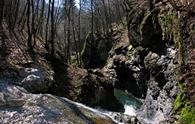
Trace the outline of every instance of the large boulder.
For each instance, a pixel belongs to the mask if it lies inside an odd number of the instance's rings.
[[[1,61],[0,64],[0,79],[4,80],[8,80],[13,83],[21,86],[25,88],[28,92],[35,93],[44,93],[48,92],[49,88],[53,85],[54,81],[54,72],[49,68],[51,67],[46,67],[40,64],[36,63],[27,63],[23,64],[15,63],[9,63],[5,61]],[[2,63],[2,67],[1,65]]]
[[[86,68],[94,68],[103,67],[106,63],[106,61],[109,55],[109,51],[111,50],[113,42],[113,38],[109,36],[104,37],[99,35],[95,36],[96,35],[89,34],[86,38],[83,48],[82,53],[82,57],[83,67]]]
[[[67,99],[58,97],[52,95],[44,94],[31,94],[21,87],[12,85],[6,83],[1,81],[0,84],[0,122],[3,123],[29,123],[34,124],[41,123],[54,124],[52,123],[61,124],[71,123],[74,124],[87,124],[85,123],[94,124],[114,124],[114,122],[107,116],[103,114],[99,113],[94,110],[82,105],[78,104],[75,103]]]
[[[124,52],[121,51],[121,54],[117,55],[117,52],[113,57],[114,61],[113,62],[113,66],[116,72],[117,78],[118,79],[115,83],[115,87],[119,88],[120,89],[126,90],[133,95],[138,98],[140,98],[144,99],[146,95],[147,88],[147,84],[146,80],[148,79],[148,71],[145,69],[143,60],[145,55],[147,54],[147,50],[142,48],[143,47],[133,48],[131,45],[126,47],[126,52],[122,51]]]
[[[54,81],[53,76],[53,71],[48,72],[46,71],[42,68],[38,66],[34,66],[36,67],[26,68],[24,68],[20,69],[19,73],[19,77],[20,76],[22,80],[21,81],[21,85],[30,92],[33,93],[47,92],[49,88],[50,88]]]
[[[164,46],[162,39],[162,30],[158,20],[158,13],[159,13],[158,9],[154,9],[153,2],[153,0],[146,0],[142,1],[136,0],[126,0],[125,2],[127,13],[127,19],[129,34],[130,42],[134,47],[136,46],[140,46],[147,47],[153,50],[158,51],[160,47],[162,50],[165,45]]]
[[[72,67],[66,64],[59,60],[56,60],[56,58],[52,58],[52,66],[56,75],[54,75],[55,83],[51,89],[50,88],[50,93],[68,98],[74,101],[81,102],[86,104],[90,106],[99,106],[108,109],[117,110],[119,110],[124,107],[118,102],[114,95],[114,87],[112,81],[109,77],[107,77],[100,73],[93,72],[93,70],[88,70],[75,67]]]

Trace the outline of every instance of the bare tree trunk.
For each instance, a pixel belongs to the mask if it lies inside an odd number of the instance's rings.
[[[94,5],[92,4],[94,4],[93,0],[91,0],[91,17],[92,15],[91,22],[91,32],[93,36],[94,33]]]
[[[55,33],[55,24],[54,13],[55,9],[54,11],[55,7],[54,9],[55,5],[55,0],[53,0],[52,3],[51,16],[51,55],[53,55],[54,57],[55,49],[54,43]]]
[[[35,32],[35,5],[34,0],[31,0],[31,7],[32,11],[31,12],[32,16],[31,21],[31,31],[33,38],[33,42],[34,40],[33,45],[34,47],[36,45],[36,41],[35,36],[36,35]]]
[[[18,13],[20,5],[20,0],[17,0],[15,12],[14,16],[14,20],[13,24],[12,29],[14,29],[18,18]]]
[[[78,48],[79,50],[78,49],[79,58],[79,62],[80,64],[79,65],[80,67],[82,62],[80,57],[81,47],[81,18],[82,4],[82,0],[79,0],[79,22],[78,20],[79,26],[79,27],[78,31],[79,29],[78,34],[78,42],[79,40],[78,44]]]
[[[23,20],[25,16],[26,12],[26,11],[28,4],[26,3],[21,17],[18,22],[18,26],[21,26],[22,21],[24,24]]]
[[[106,0],[102,0],[104,11],[105,23],[106,23],[105,26],[106,34],[108,34],[109,30],[109,17],[107,16],[109,16],[107,8],[105,1]]]
[[[71,63],[71,59],[70,56],[71,58],[70,51],[70,42],[71,38],[70,40],[71,30],[71,26],[70,28],[71,24],[71,14],[72,4],[72,0],[69,0],[69,5],[70,3],[68,10],[68,14],[67,12],[68,16],[68,32],[67,41],[68,39],[67,48],[67,57],[66,57],[68,61],[69,59],[70,64]]]
[[[35,11],[35,12],[36,17],[35,15],[36,19],[39,19],[39,6],[40,0],[37,0]],[[38,21],[37,20],[37,22],[38,22]]]
[[[78,20],[79,26],[79,32],[78,37],[79,35],[78,39],[79,37],[79,51],[81,51],[80,45],[81,43],[81,16],[82,4],[82,0],[79,0],[79,22]]]
[[[43,26],[44,18],[45,4],[45,0],[42,0],[42,4],[40,16],[38,23],[37,31],[39,35],[40,34],[42,37],[43,35]]]
[[[28,42],[29,52],[34,54],[34,51],[32,43],[32,33],[30,23],[30,17],[31,11],[30,7],[31,9],[31,4],[30,0],[27,0],[28,7],[27,8],[27,22],[28,36]]]
[[[66,29],[67,25],[66,22],[66,18],[65,17],[64,24],[64,55],[66,60],[67,60],[66,56],[67,58],[67,50],[66,52],[67,48],[67,42],[66,44],[67,40],[67,33]]]
[[[73,17],[71,23],[72,21],[72,28],[74,41],[76,54],[77,62],[78,65],[80,65],[80,59],[79,61],[80,56],[79,51],[78,45],[79,46],[76,39],[76,34],[74,20],[74,15]],[[73,16],[74,14],[75,13],[72,14]]]
[[[50,16],[50,12],[51,0],[49,0],[49,4],[48,8],[49,6],[47,16],[46,28],[46,32],[45,30],[46,33],[45,38],[45,48],[48,52],[49,50],[48,37],[48,28]]]
[[[25,17],[21,26],[20,31],[23,31],[24,30],[27,19],[26,17]]]
[[[93,61],[92,60],[92,54],[93,48],[94,44],[93,46],[94,42],[94,5],[93,0],[91,0],[91,28],[90,41],[90,49],[89,54],[90,52],[89,58],[89,62]]]
[[[13,19],[12,21],[13,17],[12,9],[13,5],[13,1],[11,0],[10,5],[9,3],[9,8],[8,13],[9,11],[8,20],[8,27],[10,31],[12,29],[12,25]]]
[[[4,0],[0,0],[0,24],[1,26],[4,15],[4,9],[5,1]]]
[[[109,29],[112,33],[112,25],[111,24],[112,20],[110,19],[112,19],[111,12],[111,7],[110,3],[111,5],[110,0],[108,0],[108,13],[109,17],[108,21],[109,25],[108,23],[109,27],[108,31]]]

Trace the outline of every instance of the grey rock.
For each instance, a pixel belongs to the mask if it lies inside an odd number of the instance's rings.
[[[41,68],[42,67],[37,67],[35,68],[25,68],[20,70],[19,73],[20,77],[22,78],[21,83],[22,86],[30,92],[34,93],[37,92],[46,92],[51,86],[54,80],[53,77],[53,72],[48,72]]]
[[[160,57],[159,55],[155,53],[149,52],[148,54],[144,59],[144,64],[147,70],[148,69],[154,68],[158,66],[158,63],[157,62],[159,61]]]
[[[178,66],[172,63],[174,62],[169,60],[171,57],[171,60],[175,59],[176,55],[175,56],[176,53],[170,48],[168,48],[166,53],[168,54],[164,55],[158,56],[152,53],[149,53],[145,59],[145,63],[150,63],[148,67],[148,69],[152,70],[156,73],[152,74],[151,73],[150,79],[148,82],[148,89],[146,98],[144,103],[140,110],[137,114],[139,119],[144,121],[143,122],[157,123],[161,123],[159,122],[169,119],[171,115],[174,100],[174,96],[178,93],[178,89],[176,85],[177,83],[176,76],[174,70],[174,69]],[[163,67],[158,70],[157,67]]]
[[[28,124],[61,124],[84,124],[88,123],[91,124],[96,123],[97,120],[101,120],[101,122],[110,124],[114,122],[106,116],[100,113],[98,113],[82,105],[73,102],[67,99],[47,94],[31,94],[27,92],[22,88],[17,86],[11,85],[4,83],[0,83],[0,123],[7,123]]]

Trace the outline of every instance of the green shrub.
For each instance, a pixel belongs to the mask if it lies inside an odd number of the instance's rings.
[[[177,119],[183,124],[195,124],[195,109],[192,104],[191,102],[186,95],[186,88],[184,84],[180,83],[179,86],[181,91],[182,92],[178,94],[176,100],[175,100],[173,109]]]

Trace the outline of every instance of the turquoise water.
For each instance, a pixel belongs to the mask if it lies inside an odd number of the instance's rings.
[[[114,89],[114,94],[118,101],[124,105],[125,110],[125,114],[132,115],[134,116],[136,112],[136,110],[140,108],[142,104],[142,103],[138,98],[137,100],[134,96],[130,95],[123,91],[118,89]]]

